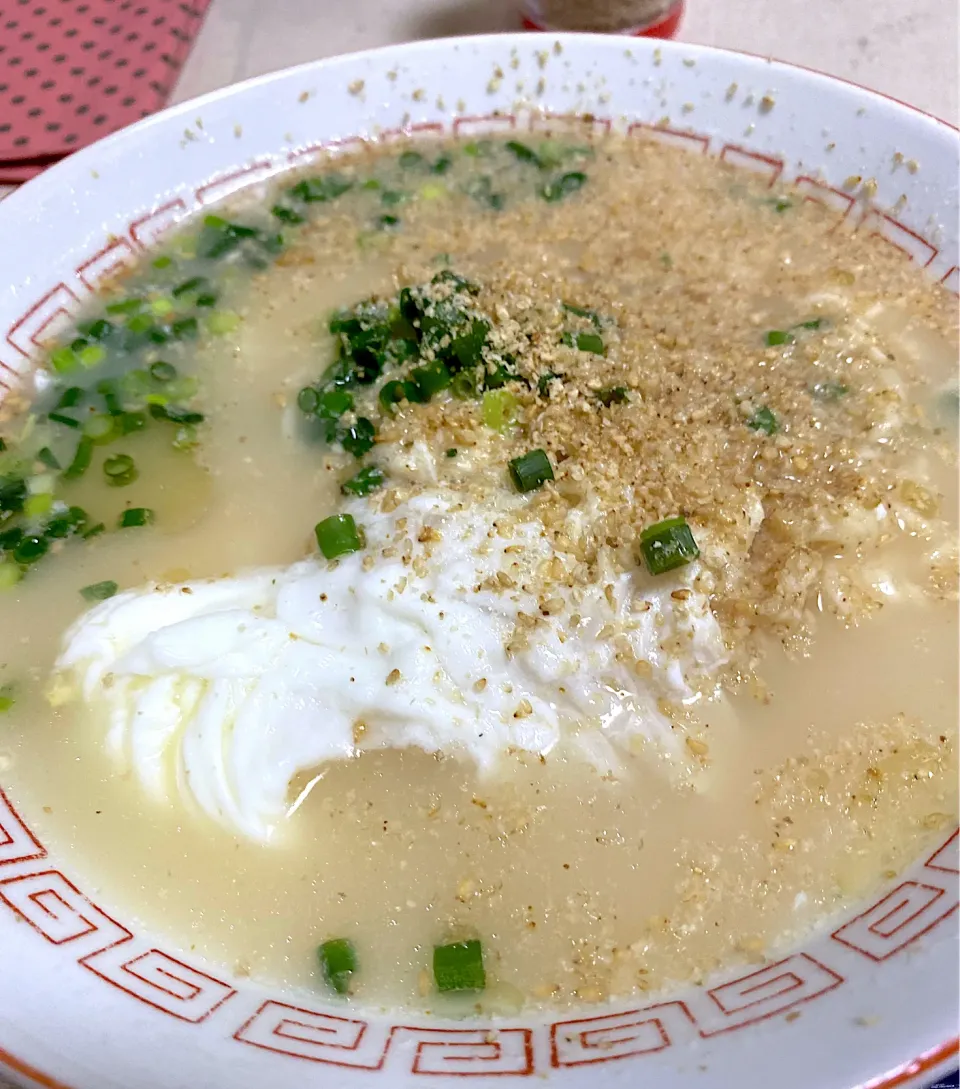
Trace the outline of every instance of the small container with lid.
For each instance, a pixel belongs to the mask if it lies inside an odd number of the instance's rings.
[[[676,34],[683,14],[684,0],[522,0],[523,26],[528,29],[543,31],[576,31],[670,38]]]

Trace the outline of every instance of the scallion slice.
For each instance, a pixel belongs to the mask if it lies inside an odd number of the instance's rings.
[[[325,981],[337,993],[342,995],[351,993],[352,976],[358,971],[358,961],[354,945],[349,939],[330,939],[318,947],[318,958]]]
[[[625,387],[620,386],[601,388],[596,395],[598,399],[606,408],[613,404],[619,404],[629,402],[629,390]]]
[[[509,471],[517,490],[522,493],[534,490],[538,488],[547,481],[554,479],[554,473],[548,456],[543,449],[535,449],[509,462]]]
[[[74,429],[78,429],[82,426],[79,420],[67,415],[57,412],[50,412],[48,418],[52,421]]]
[[[452,374],[446,365],[437,359],[425,365],[414,369],[411,373],[411,379],[422,393],[424,401],[429,401],[433,395],[448,387],[452,380]]]
[[[12,553],[15,562],[25,566],[34,563],[45,555],[49,549],[50,543],[45,535],[34,534],[24,536]]]
[[[341,486],[341,491],[345,494],[360,496],[366,496],[372,491],[382,486],[385,480],[385,475],[381,469],[375,466],[367,466],[346,481]]]
[[[196,293],[207,286],[207,281],[205,277],[199,276],[195,276],[175,286],[170,293],[175,299],[187,294]]]
[[[576,346],[578,350],[598,355],[605,355],[605,347],[602,339],[599,335],[591,333],[578,333],[576,336]]]
[[[434,947],[433,958],[433,971],[437,989],[442,992],[471,991],[484,990],[486,982],[481,942],[475,939]]]
[[[58,471],[61,467],[60,463],[49,447],[42,447],[37,454],[37,458],[46,468]]]
[[[341,432],[338,437],[344,449],[359,459],[373,447],[375,440],[375,429],[373,423],[365,417],[358,417],[353,425]]]
[[[766,406],[761,406],[747,421],[747,426],[753,430],[762,432],[770,436],[776,434],[780,429],[778,420],[775,414]]]
[[[117,583],[111,580],[108,580],[93,584],[81,588],[80,593],[83,598],[88,601],[95,602],[103,601],[109,599],[117,593],[119,588]]]
[[[103,465],[103,471],[108,483],[112,486],[118,487],[127,486],[138,478],[139,474],[132,457],[125,454],[118,454],[107,458]]]
[[[324,519],[315,526],[315,533],[318,545],[325,558],[329,560],[360,550],[363,546],[363,535],[351,514],[337,514]]]
[[[542,198],[548,202],[557,202],[581,189],[588,179],[586,174],[578,171],[564,173],[543,187],[540,192]]]
[[[94,443],[89,436],[85,435],[80,439],[71,464],[63,471],[63,478],[68,479],[77,479],[85,473],[91,463]]]
[[[174,380],[177,376],[177,372],[176,367],[169,363],[164,361],[158,360],[149,365],[149,372],[152,378],[161,383],[165,384]]]
[[[143,527],[152,524],[155,519],[155,514],[153,510],[148,508],[130,508],[122,512],[118,520],[118,524],[119,528],[132,528]],[[91,535],[85,533],[85,537]]]
[[[647,527],[640,535],[640,550],[651,575],[659,575],[685,565],[699,556],[699,549],[684,517],[678,516]]]

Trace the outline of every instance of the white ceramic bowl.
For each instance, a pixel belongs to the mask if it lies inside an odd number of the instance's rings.
[[[957,1018],[957,832],[854,913],[777,962],[737,969],[702,988],[563,1016],[554,1022],[529,1015],[494,1025],[371,1015],[325,1004],[324,995],[267,990],[150,933],[97,898],[93,843],[69,860],[31,834],[31,806],[20,803],[14,782],[0,796],[0,1058],[25,1084],[90,1089],[321,1089],[534,1085],[722,1089],[875,1089],[923,1085],[955,1061]],[[316,147],[364,138],[584,125],[648,129],[662,120],[661,137],[742,164],[771,178],[796,179],[807,196],[899,248],[956,292],[958,281],[958,133],[943,123],[856,87],[776,62],[692,46],[589,36],[522,35],[428,42],[350,56],[265,77],[172,109],[72,156],[1,204],[0,386],[13,387],[31,370],[41,344],[107,274],[134,260],[177,220],[237,189],[301,161]],[[843,183],[852,176],[875,180],[880,211],[869,210]]]

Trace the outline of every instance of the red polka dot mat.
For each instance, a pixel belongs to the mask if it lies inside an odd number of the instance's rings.
[[[169,98],[181,68],[200,29],[210,0],[0,0],[0,183],[19,184],[63,156],[161,108]]]

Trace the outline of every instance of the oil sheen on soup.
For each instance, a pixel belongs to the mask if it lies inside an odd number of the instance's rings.
[[[581,1003],[682,985],[733,962],[763,962],[889,879],[955,821],[957,697],[956,302],[882,242],[839,230],[832,213],[717,162],[644,140],[554,141],[419,144],[340,157],[190,224],[103,296],[50,351],[31,388],[0,405],[0,755],[4,784],[42,838],[111,909],[231,973],[374,1005],[512,1012],[525,1005]]]

